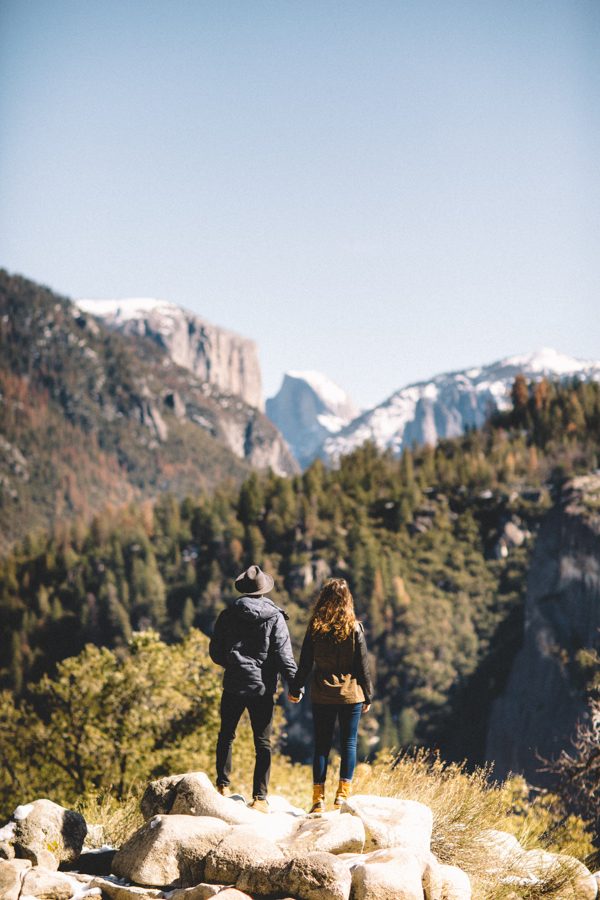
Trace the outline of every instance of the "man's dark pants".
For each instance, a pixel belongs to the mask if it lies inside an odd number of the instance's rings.
[[[253,785],[253,797],[267,798],[271,764],[271,739],[274,699],[271,694],[254,697],[242,696],[224,691],[221,700],[221,728],[218,736],[216,753],[217,775],[217,785],[222,786],[229,786],[232,766],[232,746],[239,721],[245,709],[248,710],[253,733],[256,756]]]

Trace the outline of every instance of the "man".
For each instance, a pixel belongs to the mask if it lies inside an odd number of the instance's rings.
[[[289,687],[297,671],[292,651],[286,613],[277,607],[266,595],[273,588],[274,580],[257,565],[252,565],[233,582],[241,595],[217,617],[210,645],[210,655],[213,661],[225,668],[221,706],[221,726],[216,747],[217,790],[223,795],[228,797],[232,764],[232,746],[237,726],[244,710],[248,710],[253,733],[256,756],[251,807],[263,812],[269,812],[267,797],[271,763],[271,738],[274,698],[279,673],[283,676]]]

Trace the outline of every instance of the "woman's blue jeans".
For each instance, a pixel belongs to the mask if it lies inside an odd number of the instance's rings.
[[[313,769],[313,784],[325,784],[329,754],[332,746],[336,719],[339,718],[341,751],[340,779],[351,781],[353,776],[356,764],[357,744],[357,734],[363,703],[349,704],[322,704],[312,703],[315,745]]]

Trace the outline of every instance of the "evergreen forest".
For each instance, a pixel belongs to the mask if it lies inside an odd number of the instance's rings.
[[[600,443],[600,384],[531,382],[516,378],[510,411],[494,415],[485,428],[431,447],[409,449],[398,459],[367,444],[329,470],[319,460],[301,475],[290,477],[251,473],[239,488],[232,484],[196,493],[181,501],[168,494],[144,501],[57,523],[51,532],[33,532],[13,548],[0,562],[0,678],[15,715],[21,705],[33,703],[42,717],[50,715],[35,693],[41,678],[55,675],[60,661],[78,654],[89,644],[109,649],[125,660],[136,633],[155,631],[169,645],[178,644],[196,628],[208,635],[220,610],[236,595],[232,579],[253,560],[275,576],[274,601],[286,610],[296,653],[320,582],[330,574],[347,578],[366,629],[377,689],[372,716],[364,717],[361,750],[364,757],[385,747],[436,746],[446,758],[482,763],[488,710],[504,683],[521,638],[527,566],[538,525],[567,477],[597,468]],[[285,748],[293,759],[305,761],[309,754],[308,703],[287,711]]]

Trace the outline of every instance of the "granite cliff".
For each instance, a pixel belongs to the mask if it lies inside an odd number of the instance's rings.
[[[487,758],[495,761],[495,774],[502,778],[510,771],[524,773],[533,783],[542,781],[539,757],[554,758],[564,748],[568,748],[577,720],[584,711],[584,681],[579,660],[580,651],[590,648],[600,649],[600,471],[593,474],[576,477],[565,484],[556,503],[541,525],[528,574],[523,645],[515,660],[504,692],[492,707],[487,740]]]
[[[210,323],[191,312],[171,302],[149,298],[129,298],[113,300],[80,299],[76,303],[82,311],[101,318],[109,327],[124,334],[148,337],[163,348],[175,363],[191,372],[199,379],[212,385],[222,392],[238,396],[250,406],[263,410],[261,375],[256,344],[251,340]]]

